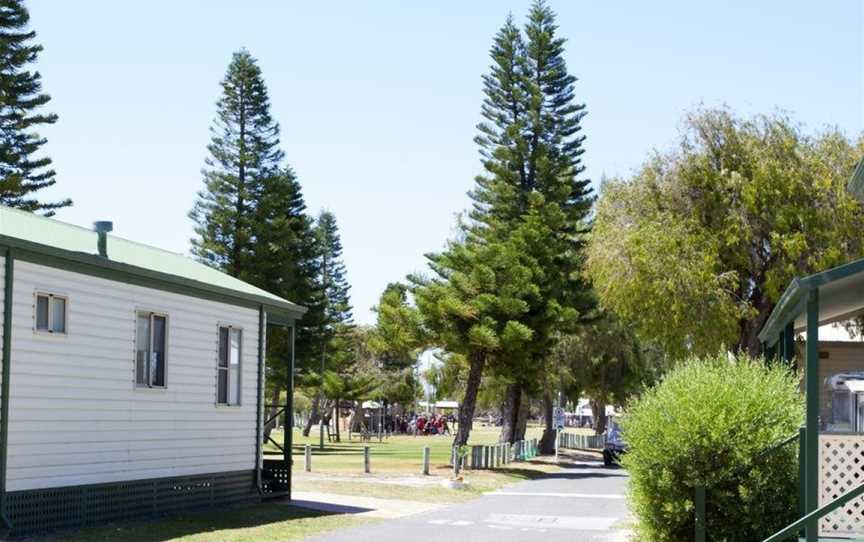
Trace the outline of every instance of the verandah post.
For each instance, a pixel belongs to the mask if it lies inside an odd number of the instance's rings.
[[[806,512],[810,513],[818,508],[818,443],[819,389],[820,385],[818,373],[819,363],[818,348],[819,344],[819,290],[815,288],[808,291],[807,304],[806,353],[805,387],[806,395],[806,452],[805,456],[806,462],[805,498]],[[817,542],[818,536],[818,520],[812,520],[805,526],[805,536],[806,542]]]
[[[799,429],[799,491],[799,517],[802,517],[806,515],[806,493],[805,489],[806,479],[806,428],[802,426]]]

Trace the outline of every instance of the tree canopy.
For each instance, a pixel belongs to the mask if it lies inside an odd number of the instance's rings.
[[[853,143],[834,128],[809,136],[787,116],[779,114],[742,118],[725,109],[699,109],[687,116],[678,148],[653,155],[631,178],[605,180],[597,208],[594,230],[588,252],[590,274],[602,303],[634,326],[640,336],[656,342],[671,356],[713,353],[723,346],[756,354],[761,351],[757,334],[790,279],[840,264],[862,255],[863,208],[845,189],[856,162],[864,152],[864,139]]]
[[[58,118],[56,114],[40,111],[52,98],[43,92],[40,72],[28,69],[43,49],[41,45],[33,43],[36,33],[28,27],[30,18],[29,13],[21,0],[6,0],[0,4],[0,61],[3,67],[0,71],[0,204],[29,211],[41,212],[47,216],[52,216],[56,210],[72,204],[71,198],[49,203],[39,200],[36,193],[55,184],[56,180],[50,157],[38,153],[47,140],[36,131],[41,126],[54,124]]]

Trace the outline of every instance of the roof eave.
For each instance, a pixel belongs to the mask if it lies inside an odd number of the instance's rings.
[[[772,345],[778,340],[780,332],[784,329],[789,322],[795,319],[802,309],[802,300],[805,299],[804,292],[810,288],[800,279],[796,277],[791,282],[778,301],[758,336],[759,340],[768,345]]]

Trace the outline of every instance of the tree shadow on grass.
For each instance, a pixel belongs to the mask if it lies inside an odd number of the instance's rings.
[[[238,506],[175,514],[151,520],[114,523],[72,531],[65,531],[23,539],[28,542],[164,542],[191,535],[205,536],[209,533],[226,530],[233,531],[271,526],[278,530],[278,523],[286,522],[283,535],[274,531],[268,540],[310,535],[320,530],[320,526],[314,526],[314,520],[354,512],[343,510],[326,511],[303,508],[275,502]],[[214,534],[213,540],[225,540],[224,536]],[[250,532],[245,538],[254,538]]]

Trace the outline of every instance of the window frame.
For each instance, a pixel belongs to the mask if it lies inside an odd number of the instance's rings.
[[[133,388],[138,391],[165,391],[168,387],[168,367],[170,336],[170,318],[167,312],[159,310],[139,307],[135,309],[133,323],[134,346],[133,353]],[[150,370],[145,371],[148,376],[148,384],[139,384],[137,378],[138,350],[138,324],[139,316],[149,315],[148,352],[152,352],[154,336],[154,317],[161,317],[165,319],[164,340],[163,367],[163,385],[154,385],[149,382]]]
[[[54,337],[63,338],[69,336],[69,312],[70,300],[68,294],[54,293],[46,289],[37,289],[34,291],[33,306],[33,329],[35,334],[45,337]],[[64,310],[63,314],[64,324],[64,331],[61,332],[52,330],[53,324],[53,310],[55,297],[64,300]],[[44,297],[48,299],[47,329],[40,329],[38,326],[38,306],[40,297]]]
[[[242,326],[232,324],[223,322],[219,322],[216,327],[217,332],[216,337],[215,375],[214,379],[215,385],[215,397],[214,406],[221,408],[237,408],[243,406],[242,389],[242,385],[243,379],[242,372],[244,364],[243,361],[243,344],[245,332]],[[238,331],[240,335],[238,354],[237,384],[237,403],[230,403],[230,393],[232,382],[231,378],[230,361],[231,331]],[[221,333],[223,329],[228,329],[228,342],[226,354],[226,365],[224,368],[220,366],[220,349]],[[226,373],[226,402],[220,402],[219,397],[219,374],[223,369]]]

